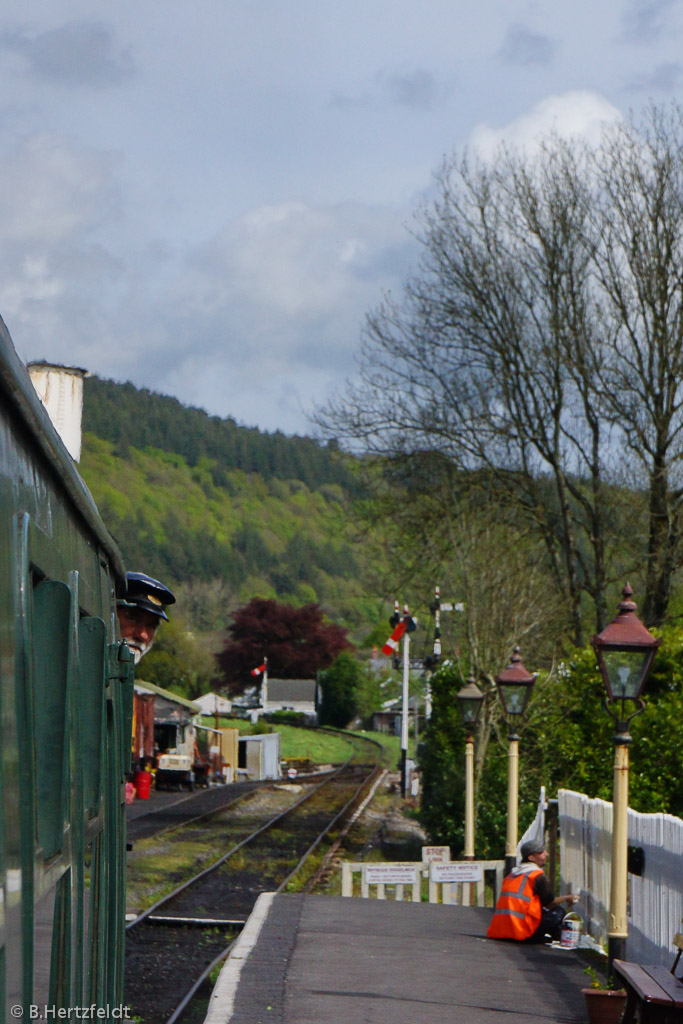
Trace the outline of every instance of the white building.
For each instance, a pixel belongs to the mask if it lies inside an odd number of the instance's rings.
[[[230,715],[232,710],[232,702],[228,699],[212,692],[210,692],[198,698],[193,702],[201,708],[202,715]]]
[[[309,719],[317,720],[318,692],[318,685],[316,679],[282,679],[268,678],[267,695],[261,714],[265,714],[281,710],[291,711],[305,714]]]

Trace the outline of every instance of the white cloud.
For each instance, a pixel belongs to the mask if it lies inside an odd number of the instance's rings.
[[[515,149],[533,151],[547,134],[554,133],[565,139],[581,137],[590,143],[597,143],[605,125],[621,119],[622,113],[603,97],[589,91],[573,91],[560,95],[547,97],[534,106],[532,110],[516,118],[501,128],[494,128],[487,124],[482,124],[476,127],[470,139],[470,147],[485,159],[492,159],[502,144]]]
[[[54,208],[61,227],[54,245],[25,244],[26,259],[12,267],[9,253],[0,254],[0,270],[8,271],[0,287],[0,305],[8,314],[8,325],[26,358],[47,357],[84,366],[97,373],[178,396],[181,400],[268,430],[307,431],[306,413],[352,371],[365,312],[379,302],[385,289],[398,290],[415,257],[415,243],[403,225],[410,211],[353,203],[330,206],[295,203],[262,206],[226,225],[212,238],[182,254],[171,249],[130,250],[110,267],[113,255],[88,244],[89,217],[65,216],[71,208],[70,190],[65,188]]]
[[[256,418],[271,429],[302,430],[302,410],[308,410],[347,373],[351,372],[365,312],[379,301],[385,288],[399,288],[413,260],[415,244],[405,229],[400,211],[354,204],[327,207],[290,203],[256,209],[223,229],[214,238],[190,254],[177,280],[171,286],[181,321],[167,327],[163,350],[158,350],[156,359],[162,386],[183,399],[252,423]],[[188,346],[188,331],[194,342]]]
[[[118,271],[118,260],[98,241],[98,231],[120,214],[115,158],[108,154],[94,152],[44,132],[21,139],[15,147],[3,154],[0,164],[0,310],[5,320],[15,326],[16,340],[43,354],[65,339],[76,341],[83,307],[92,306],[89,320],[97,313],[99,291],[110,286]]]
[[[115,158],[111,155],[90,150],[48,133],[37,133],[21,139],[11,151],[5,153],[0,161],[0,222],[2,226],[1,244],[5,246],[18,243],[49,246],[101,223],[114,212],[117,201],[117,192],[114,181]]]
[[[278,330],[328,320],[361,297],[379,296],[379,290],[406,267],[405,249],[410,243],[400,211],[350,203],[337,206],[314,206],[303,203],[288,203],[256,209],[229,225],[191,255],[185,287],[189,304],[208,313],[222,310],[229,316],[235,305],[249,310],[254,323]]]

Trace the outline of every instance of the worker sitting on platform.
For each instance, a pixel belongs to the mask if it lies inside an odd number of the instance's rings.
[[[572,905],[578,901],[578,896],[570,894],[555,897],[543,869],[548,855],[542,840],[529,840],[521,845],[522,864],[513,869],[504,880],[493,918],[487,933],[488,938],[509,939],[535,943],[547,941],[548,936],[551,940],[559,940],[565,912],[561,907],[562,903]]]
[[[156,632],[161,620],[169,621],[164,607],[175,603],[175,596],[165,585],[145,574],[130,571],[127,575],[127,590],[124,598],[117,601],[117,610],[122,638],[126,641],[133,653],[136,666],[152,646]]]

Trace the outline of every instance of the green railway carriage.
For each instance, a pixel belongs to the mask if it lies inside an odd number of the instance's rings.
[[[119,550],[100,519],[89,492],[36,395],[26,369],[16,355],[4,323],[0,320],[0,711],[0,1024],[19,1017],[49,1020],[77,1019],[85,1006],[105,1007],[106,1019],[116,1019],[122,1012],[123,982],[125,815],[124,783],[129,764],[134,672],[129,649],[116,638],[116,596],[126,585]]]

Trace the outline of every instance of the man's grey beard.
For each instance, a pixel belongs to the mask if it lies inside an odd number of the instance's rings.
[[[153,641],[146,645],[141,645],[128,641],[128,645],[133,653],[134,657],[134,664],[137,665],[145,654],[148,653],[153,645]]]

